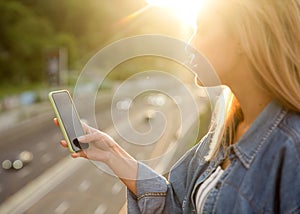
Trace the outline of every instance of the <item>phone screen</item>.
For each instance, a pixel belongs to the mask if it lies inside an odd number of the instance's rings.
[[[77,139],[77,137],[84,135],[84,131],[74,105],[73,104],[70,96],[67,91],[63,91],[61,92],[54,93],[53,92],[52,97],[54,101],[59,115],[63,124],[66,133],[73,150],[77,152],[88,147],[88,144],[79,143]]]

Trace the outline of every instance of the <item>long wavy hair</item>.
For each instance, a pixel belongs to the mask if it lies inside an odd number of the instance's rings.
[[[300,0],[230,0],[225,2],[222,0],[211,0],[217,2],[223,2],[227,6],[224,10],[224,15],[229,27],[233,34],[240,41],[241,49],[247,58],[251,69],[257,82],[266,92],[270,97],[288,109],[300,113]],[[233,143],[233,138],[237,120],[243,120],[242,111],[237,100],[232,93],[227,92],[225,116],[219,115],[214,118],[223,117],[223,120],[217,119],[213,119],[211,126],[211,130],[218,126],[224,127],[218,129],[217,137],[212,142],[209,154],[206,156],[206,160],[210,160],[216,156],[221,146],[226,147]],[[217,121],[223,121],[223,124],[213,124]]]

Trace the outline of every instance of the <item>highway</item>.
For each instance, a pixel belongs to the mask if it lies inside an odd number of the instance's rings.
[[[0,213],[93,213],[97,214],[104,213],[126,213],[124,206],[126,199],[125,187],[115,176],[108,172],[104,166],[82,159],[71,159],[68,152],[57,144],[62,137],[58,128],[52,124],[53,114],[46,114],[43,119],[26,125],[26,131],[16,129],[2,135],[6,141],[0,143],[0,153],[1,161],[14,158],[20,152],[24,150],[32,152],[34,160],[20,170],[8,170],[0,169]],[[137,159],[148,164],[163,174],[167,174],[169,168],[194,142],[189,137],[198,131],[189,128],[199,121],[196,120],[198,116],[191,113],[190,117],[181,118],[182,113],[179,105],[171,98],[157,92],[142,93],[133,100],[129,99],[127,94],[119,95],[112,103],[112,97],[107,95],[105,99],[100,96],[96,103],[96,118],[100,125],[99,128],[107,132],[127,151]],[[193,105],[190,101],[180,94],[182,90],[177,89],[177,97],[181,97],[180,101],[189,107],[185,111],[191,111]],[[84,113],[84,98],[83,105],[78,107],[81,117],[87,121],[92,120],[91,116],[88,112]],[[207,99],[198,96],[197,101],[201,104],[196,107],[205,109]]]

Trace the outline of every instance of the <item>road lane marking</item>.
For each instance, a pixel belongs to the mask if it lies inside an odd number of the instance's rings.
[[[107,210],[107,206],[104,204],[100,204],[96,209],[94,213],[95,214],[104,214]]]
[[[42,151],[46,150],[46,143],[42,141],[38,143],[37,142],[36,149],[38,151]]]
[[[88,190],[91,185],[91,182],[87,180],[83,180],[85,181],[82,181],[78,187],[78,189],[80,192],[84,192]]]
[[[127,214],[127,201],[126,201],[123,206],[120,210],[118,214]]]
[[[112,188],[112,192],[111,190],[112,194],[117,195],[119,192],[120,194],[121,189],[122,191],[123,185],[121,182],[118,182],[114,184]]]
[[[18,174],[17,174],[20,178],[24,178],[29,175],[32,171],[32,169],[28,167],[24,168],[22,170],[18,171]]]
[[[51,154],[50,153],[46,153],[42,155],[41,159],[41,163],[45,164],[50,162],[52,158]]]
[[[68,202],[64,201],[54,210],[54,213],[57,214],[62,214],[66,212],[69,208],[70,206]]]

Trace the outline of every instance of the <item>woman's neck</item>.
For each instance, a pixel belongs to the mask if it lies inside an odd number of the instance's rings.
[[[271,97],[260,87],[258,85],[252,77],[249,71],[249,76],[242,81],[241,80],[233,82],[229,85],[231,89],[237,98],[241,107],[243,114],[243,121],[241,121],[237,127],[236,133],[236,137],[235,142],[248,130],[251,125],[271,100]]]

